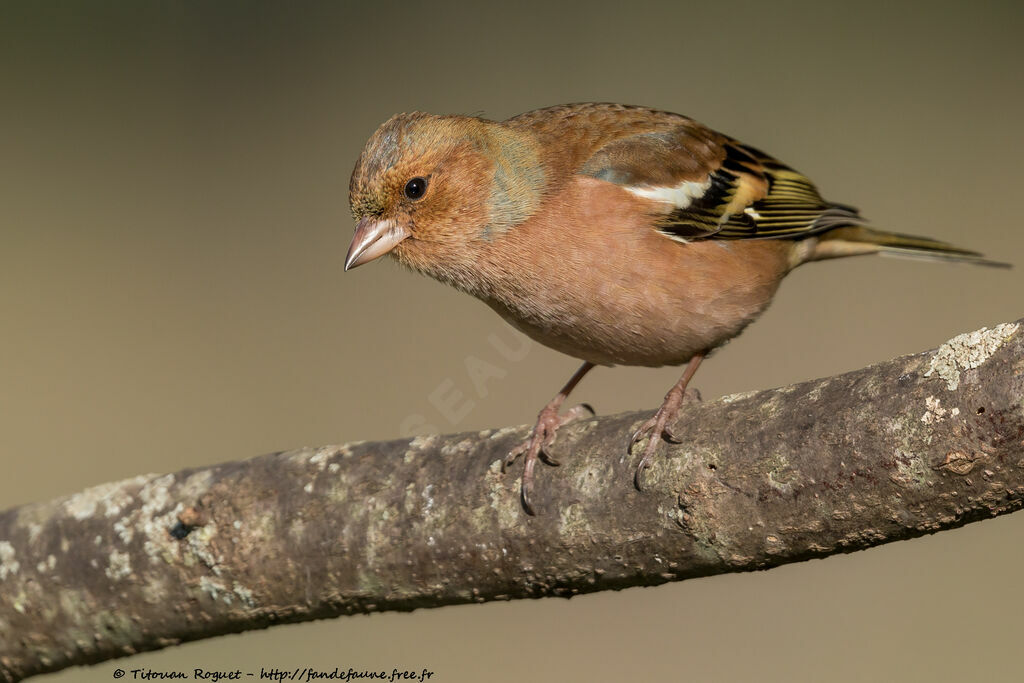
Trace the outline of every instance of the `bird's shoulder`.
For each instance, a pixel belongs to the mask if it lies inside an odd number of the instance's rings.
[[[645,136],[668,134],[675,129],[692,130],[696,138],[711,139],[715,133],[697,122],[682,115],[641,106],[610,103],[577,103],[549,107],[524,113],[507,120],[503,124],[515,130],[528,132],[537,142],[547,165],[556,167],[564,174],[580,173],[585,165],[593,169],[611,154],[620,166],[632,159],[638,170],[643,166],[653,168],[656,164],[655,160],[645,159],[643,151],[623,141],[642,141]]]

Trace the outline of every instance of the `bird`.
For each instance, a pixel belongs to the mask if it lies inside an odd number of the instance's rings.
[[[366,142],[350,178],[349,200],[356,227],[343,267],[347,271],[387,254],[402,265],[481,299],[515,328],[544,345],[584,362],[540,413],[528,437],[503,460],[503,470],[524,456],[519,498],[526,514],[537,514],[532,497],[536,462],[559,463],[550,453],[558,428],[592,411],[583,404],[560,414],[562,403],[594,366],[686,366],[658,409],[629,439],[628,450],[647,439],[632,480],[638,490],[662,440],[677,441],[672,429],[680,413],[689,382],[705,357],[739,334],[766,310],[784,276],[803,263],[872,253],[996,266],[1008,266],[942,241],[875,229],[852,206],[826,201],[806,176],[756,148],[679,114],[641,106],[610,103],[577,103],[537,109],[497,122],[477,116],[401,113],[384,122]]]

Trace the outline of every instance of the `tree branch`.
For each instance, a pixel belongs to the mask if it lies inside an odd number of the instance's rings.
[[[594,419],[562,428],[554,448],[564,466],[543,470],[536,489],[537,518],[521,512],[516,474],[501,474],[500,460],[528,431],[524,428],[305,449],[166,475],[146,475],[93,488],[67,498],[0,512],[0,680],[6,681],[231,632],[346,614],[581,593],[769,567],[905,539],[1015,510],[1024,502],[1024,328],[1015,322],[957,337],[934,351],[900,358],[836,377],[686,406],[677,428],[682,445],[666,447],[646,475],[647,490],[640,494],[631,486],[635,458],[624,452],[629,434],[648,413],[638,412]]]

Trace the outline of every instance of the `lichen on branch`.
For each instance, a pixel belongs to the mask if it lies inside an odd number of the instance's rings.
[[[27,676],[267,625],[366,612],[584,593],[727,572],[760,569],[917,536],[1019,509],[1024,501],[1024,333],[1017,322],[958,336],[931,352],[906,356],[838,376],[686,406],[674,431],[682,443],[666,447],[648,472],[643,494],[632,488],[634,460],[623,447],[648,412],[634,412],[576,422],[560,430],[554,449],[563,467],[541,471],[533,497],[539,516],[529,517],[520,509],[518,472],[501,473],[500,461],[528,427],[304,449],[170,474],[141,476],[92,488],[69,497],[0,512],[0,681],[19,681]]]

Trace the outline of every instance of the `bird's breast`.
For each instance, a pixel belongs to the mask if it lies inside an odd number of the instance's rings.
[[[737,335],[766,308],[787,270],[791,241],[700,241],[681,244],[655,231],[651,203],[602,180],[578,177],[556,196],[549,198],[538,214],[488,245],[478,264],[488,283],[483,299],[514,326],[542,344],[593,363],[655,366],[684,363],[697,353],[709,351]]]

